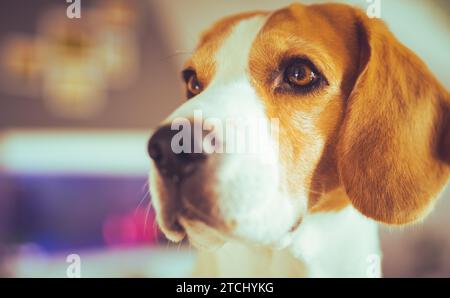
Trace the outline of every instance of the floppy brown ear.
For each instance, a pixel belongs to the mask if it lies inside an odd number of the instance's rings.
[[[360,13],[357,24],[360,47],[360,74],[348,99],[342,128],[337,149],[338,155],[338,168],[341,181],[354,207],[367,216],[383,223],[400,225],[413,222],[422,218],[432,209],[434,201],[447,182],[450,171],[450,107],[450,97],[448,91],[442,87],[419,58],[400,43],[380,20],[370,19]]]
[[[450,100],[448,96],[447,97],[447,104],[445,107],[446,110],[445,115],[444,124],[442,132],[443,135],[441,143],[439,147],[440,149],[440,154],[443,158],[446,163],[450,165]]]

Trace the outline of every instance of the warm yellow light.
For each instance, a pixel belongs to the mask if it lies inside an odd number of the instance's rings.
[[[27,37],[17,36],[8,41],[5,48],[3,58],[7,71],[20,80],[26,80],[31,82],[33,86],[39,86],[38,90],[42,90],[44,98],[50,110],[60,116],[71,118],[82,118],[91,117],[100,111],[105,105],[108,89],[120,90],[128,86],[136,77],[138,69],[138,60],[137,41],[133,26],[136,12],[130,2],[112,0],[105,1],[93,8],[87,10],[82,20],[75,22],[67,18],[57,9],[51,9],[42,16],[36,37]]]
[[[33,79],[37,77],[42,68],[42,62],[38,56],[35,40],[31,37],[18,35],[11,38],[5,43],[5,47],[3,51],[3,63],[8,71],[15,76],[28,80]]]

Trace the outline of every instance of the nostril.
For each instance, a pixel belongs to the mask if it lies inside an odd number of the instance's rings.
[[[161,145],[152,138],[149,142],[147,148],[149,156],[158,164],[162,161],[163,155]]]
[[[147,146],[147,150],[149,155],[154,162],[161,175],[165,177],[180,179],[193,173],[208,156],[209,155],[201,150],[197,150],[195,140],[191,139],[182,138],[178,141],[182,149],[178,154],[172,147],[173,138],[179,132],[172,129],[170,125],[166,125],[159,128],[150,139]],[[196,153],[198,151],[201,153]]]
[[[182,152],[182,153],[177,154],[177,158],[181,161],[188,162],[194,162],[201,161],[205,159],[206,159],[206,155],[203,153],[186,153]]]

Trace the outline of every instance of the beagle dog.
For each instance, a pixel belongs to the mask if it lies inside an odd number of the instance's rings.
[[[429,213],[448,180],[450,172],[450,95],[418,57],[396,39],[381,20],[368,18],[360,9],[340,4],[294,5],[272,12],[259,11],[239,14],[220,20],[202,35],[195,51],[186,64],[182,75],[186,83],[187,101],[163,122],[150,139],[148,149],[152,161],[149,185],[158,223],[168,239],[178,243],[186,237],[199,251],[195,275],[207,277],[285,277],[296,276],[319,277],[360,277],[381,276],[378,223],[397,226],[419,222]],[[258,135],[263,153],[255,155],[234,151],[206,150],[208,136],[213,149],[235,142],[218,128],[225,121],[228,129],[237,128],[248,119],[258,119]],[[182,129],[190,134],[178,135]],[[174,144],[184,148],[181,152]]]

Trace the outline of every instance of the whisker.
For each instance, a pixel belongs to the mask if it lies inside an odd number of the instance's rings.
[[[142,199],[140,201],[135,209],[135,213],[134,211],[135,215],[136,215],[142,204],[146,199],[150,199],[149,192],[149,190],[147,190],[144,195]],[[151,201],[150,202],[151,204]]]
[[[158,236],[159,233],[158,232],[159,229],[158,228],[157,222],[155,219],[153,222],[153,231],[154,235]]]
[[[142,188],[142,192],[143,191],[149,190],[148,189],[149,184],[148,179],[144,184]]]
[[[144,222],[144,234],[147,230],[148,218],[152,205],[152,201],[150,199],[150,202],[149,202],[147,207],[146,214]]]
[[[175,51],[174,53],[163,57],[163,59],[169,59],[183,55],[189,55],[193,54],[193,51]]]
[[[313,194],[323,195],[323,192],[315,190],[305,187],[305,190]]]
[[[147,197],[149,197],[149,184],[148,179],[144,184],[141,190],[144,194],[140,201],[139,202],[134,212],[136,216],[136,214],[138,210]]]
[[[163,56],[160,57],[158,63],[167,63],[167,60],[170,60],[176,57],[184,55],[189,56],[193,54],[193,51],[177,51],[174,53],[169,55]]]

